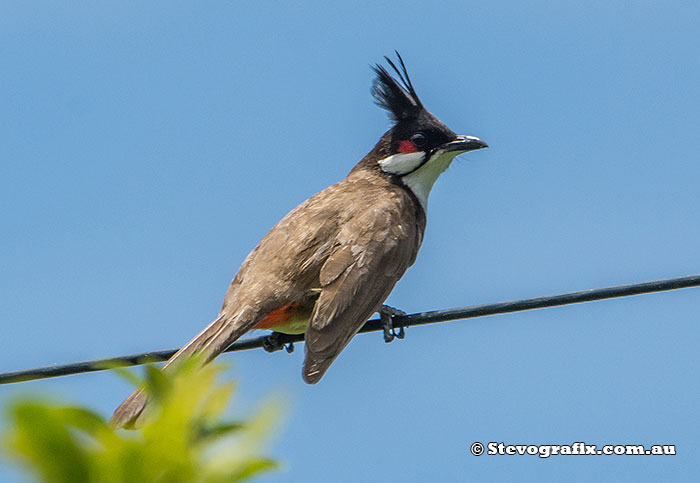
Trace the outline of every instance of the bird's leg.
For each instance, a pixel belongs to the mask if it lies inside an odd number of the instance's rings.
[[[387,305],[382,305],[378,312],[379,315],[382,322],[384,339],[386,343],[392,342],[394,338],[403,339],[405,335],[404,327],[399,325],[399,330],[397,333],[395,330],[397,326],[394,323],[395,317],[399,316],[400,317],[408,315],[403,311]]]
[[[264,350],[271,353],[272,352],[278,351],[284,348],[288,353],[292,353],[294,350],[294,346],[292,342],[285,344],[279,340],[284,334],[277,332],[273,332],[263,339],[262,346]]]

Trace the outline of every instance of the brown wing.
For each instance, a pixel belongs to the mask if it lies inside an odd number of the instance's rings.
[[[360,216],[355,217],[344,225],[337,238],[335,249],[321,269],[320,280],[322,291],[314,309],[306,335],[306,355],[303,371],[304,380],[308,383],[317,383],[333,361],[373,313],[379,308],[408,267],[414,262],[422,237],[422,227],[413,216],[413,211],[395,200],[391,205],[370,208]]]
[[[332,207],[333,196],[343,185],[334,185],[303,203],[279,222],[247,257],[227,291],[221,311],[217,319],[190,341],[165,364],[166,368],[197,353],[202,356],[202,362],[210,361],[272,311],[291,303],[306,305],[310,289],[318,286],[318,273],[332,250],[333,244],[338,232],[338,218]],[[142,389],[137,389],[114,412],[111,422],[114,427],[132,427],[139,424],[149,399]]]

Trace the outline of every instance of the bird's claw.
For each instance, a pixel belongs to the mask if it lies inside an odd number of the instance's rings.
[[[284,334],[277,332],[273,332],[263,339],[262,344],[263,349],[268,352],[272,353],[280,350],[284,348],[288,353],[292,353],[294,350],[294,346],[292,342],[286,344],[280,341],[280,337]]]
[[[397,333],[396,329],[397,325],[394,323],[395,317],[402,317],[408,315],[403,311],[387,305],[382,305],[378,312],[382,322],[384,339],[386,343],[392,342],[395,338],[402,339],[405,337],[405,331],[403,326],[399,325]]]

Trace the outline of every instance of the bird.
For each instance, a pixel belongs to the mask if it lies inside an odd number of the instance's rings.
[[[376,104],[388,112],[392,126],[342,180],[302,202],[273,227],[245,259],[226,292],[220,313],[212,322],[166,362],[164,371],[195,355],[202,364],[210,362],[244,334],[256,329],[266,329],[285,334],[304,334],[305,352],[302,374],[305,383],[315,384],[374,312],[391,316],[403,313],[383,304],[398,281],[415,261],[424,236],[429,194],[436,180],[459,154],[488,147],[487,143],[474,136],[458,135],[426,109],[417,95],[401,55],[396,51],[397,62],[384,57],[394,76],[381,64],[372,65],[374,76],[371,92]],[[135,391],[116,409],[111,419],[112,426],[130,428],[143,420],[149,397],[141,387]],[[385,327],[385,340],[393,337]]]

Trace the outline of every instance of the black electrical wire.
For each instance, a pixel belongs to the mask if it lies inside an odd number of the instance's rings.
[[[689,276],[616,286],[502,302],[418,313],[392,318],[396,327],[407,327],[463,319],[579,303],[621,297],[700,286],[700,274]],[[128,366],[168,360],[178,349],[169,349],[129,355],[107,358],[0,373],[0,384],[5,384],[103,370],[116,366]],[[263,347],[268,335],[239,341],[230,346],[225,352],[246,350]],[[374,319],[367,322],[359,332],[365,333],[385,330],[380,319]],[[277,343],[288,344],[303,341],[304,335],[295,335],[277,334]]]

